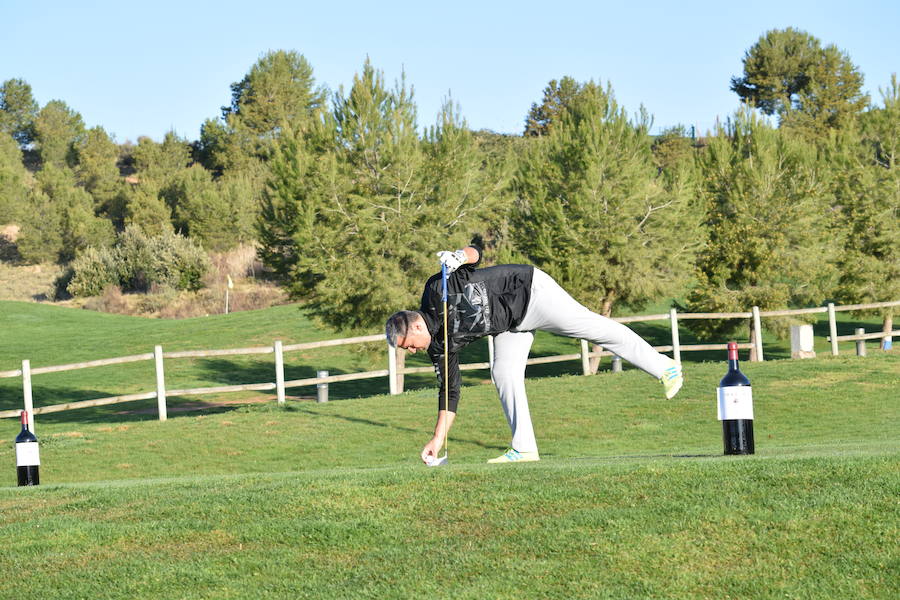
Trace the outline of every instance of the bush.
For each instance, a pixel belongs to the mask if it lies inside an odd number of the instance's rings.
[[[115,249],[101,248],[88,248],[77,257],[71,265],[72,276],[66,287],[67,291],[74,296],[96,296],[102,294],[105,289],[119,284],[117,261]]]
[[[109,286],[103,292],[102,296],[95,297],[85,302],[83,309],[90,310],[101,312],[126,315],[129,314],[129,305],[118,286]]]
[[[68,287],[69,292],[76,296],[89,296],[101,294],[109,285],[119,285],[123,291],[146,292],[153,286],[169,287],[178,290],[196,290],[202,287],[202,278],[210,268],[210,260],[204,251],[185,237],[169,232],[150,237],[138,228],[129,228],[120,235],[115,248],[108,250],[89,248],[73,262],[74,277]]]

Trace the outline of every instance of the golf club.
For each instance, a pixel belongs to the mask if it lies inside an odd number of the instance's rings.
[[[446,264],[442,264],[441,268],[442,282],[443,333],[444,363],[443,367],[444,389],[444,410],[447,411],[449,407],[449,388],[448,365],[448,315],[447,302],[448,298],[447,289],[447,278],[448,276]],[[431,460],[427,462],[427,466],[432,467],[442,466],[448,464],[448,442],[446,428],[443,432],[444,442],[444,453],[442,457],[435,456]]]

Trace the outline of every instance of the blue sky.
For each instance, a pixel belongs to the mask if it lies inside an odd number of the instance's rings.
[[[80,113],[89,127],[101,125],[120,142],[146,135],[158,140],[171,129],[189,140],[197,139],[203,120],[220,116],[220,107],[230,102],[230,84],[241,79],[264,52],[277,49],[296,50],[312,64],[317,82],[333,90],[348,87],[368,56],[390,83],[403,74],[414,88],[420,127],[433,124],[443,100],[451,94],[471,128],[519,134],[531,103],[539,101],[548,82],[565,76],[611,83],[619,103],[632,115],[643,104],[654,118],[654,131],[681,123],[705,131],[737,109],[737,96],[729,90],[730,76],[741,74],[743,53],[768,29],[794,26],[846,51],[865,76],[865,87],[876,102],[900,65],[900,3],[888,0],[847,2],[793,0],[745,2],[680,1],[609,2],[541,1],[356,2],[218,1],[145,2],[0,0],[0,81],[19,77],[29,82],[40,105],[58,98]]]

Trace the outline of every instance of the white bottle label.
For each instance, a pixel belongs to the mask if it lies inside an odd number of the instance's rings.
[[[718,420],[722,420],[753,419],[753,413],[752,390],[750,386],[730,386],[718,388],[717,416]]]
[[[16,461],[16,466],[40,466],[39,453],[39,444],[36,442],[15,443]]]

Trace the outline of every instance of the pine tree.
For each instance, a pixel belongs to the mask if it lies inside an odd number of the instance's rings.
[[[31,189],[28,195],[28,208],[21,220],[21,228],[17,244],[19,254],[25,262],[34,264],[58,261],[63,249],[63,245],[61,229],[61,215],[58,207],[47,194],[39,189]]]
[[[170,209],[159,195],[158,189],[154,186],[147,184],[140,184],[129,190],[126,195],[126,210],[123,223],[124,227],[136,228],[151,236],[160,235],[174,232]]]
[[[836,199],[842,211],[842,225],[849,230],[839,263],[840,275],[837,297],[847,303],[868,303],[894,300],[900,297],[900,196],[900,87],[895,74],[888,89],[882,90],[883,106],[871,110],[862,116],[860,135],[842,145],[835,143],[832,161],[836,175]],[[883,315],[885,332],[892,330],[893,310],[877,311]]]
[[[122,181],[117,164],[119,157],[119,149],[102,127],[95,127],[88,130],[83,138],[75,143],[74,147],[75,163],[75,172],[78,182],[94,199],[95,210],[99,214],[109,215],[116,198],[121,191]]]
[[[34,139],[43,167],[51,166],[58,168],[73,166],[75,161],[74,146],[82,141],[85,134],[85,128],[81,115],[59,100],[52,100],[41,109],[34,120]]]
[[[573,78],[567,76],[558,81],[552,79],[544,90],[543,100],[541,104],[533,103],[526,120],[524,136],[541,136],[549,134],[552,127],[558,121],[564,111],[581,90],[581,85]]]
[[[304,299],[312,314],[328,325],[349,330],[381,325],[386,315],[402,307],[416,307],[423,283],[436,269],[435,251],[463,246],[469,239],[473,229],[484,222],[496,186],[485,182],[477,143],[454,111],[445,106],[436,124],[422,141],[416,132],[416,111],[411,92],[402,79],[392,90],[385,86],[382,75],[367,60],[348,93],[341,89],[334,98],[334,110],[315,131],[285,138],[272,162],[273,173],[258,225],[261,244],[260,256],[268,267],[289,279],[292,296]]]
[[[789,27],[784,30],[773,29],[767,32],[744,54],[744,76],[731,78],[731,89],[750,105],[769,115],[778,114],[782,126],[796,130],[811,139],[822,138],[830,130],[843,128],[867,107],[869,97],[862,92],[863,76],[847,54],[833,45],[822,48],[821,41],[809,34]]]
[[[754,305],[766,310],[814,306],[821,304],[833,290],[836,277],[835,261],[842,241],[839,231],[835,228],[829,193],[828,169],[818,158],[815,146],[780,130],[773,129],[744,109],[715,133],[702,157],[703,195],[707,204],[707,224],[710,234],[709,243],[698,259],[698,283],[687,298],[687,309],[692,312],[747,312]],[[688,326],[701,336],[718,338],[732,332],[740,325],[740,321],[687,321]],[[786,323],[771,319],[767,323],[772,328],[784,327]]]
[[[242,80],[231,85],[231,105],[223,107],[221,120],[207,120],[202,127],[198,154],[202,163],[218,176],[229,171],[254,170],[259,162],[268,160],[286,130],[301,135],[314,127],[324,108],[325,90],[316,86],[312,68],[304,56],[292,51],[277,50],[266,53],[251,68]]]
[[[74,176],[70,169],[49,165],[37,174],[35,187],[30,194],[28,209],[24,215],[18,251],[27,262],[41,262],[52,260],[63,264],[69,262],[81,251],[90,246],[104,247],[112,244],[115,238],[113,226],[109,221],[95,216],[92,197],[82,188],[76,186]]]
[[[183,235],[187,236],[200,243],[208,250],[225,250],[234,246],[240,241],[234,229],[234,216],[231,208],[221,195],[218,186],[212,180],[210,172],[199,165],[193,165],[191,168],[184,170],[172,177],[160,194],[173,212],[176,230]]]
[[[38,112],[38,104],[33,98],[31,86],[22,79],[11,79],[3,82],[0,88],[0,132],[11,135],[22,148],[26,147],[34,141],[34,122]]]
[[[608,316],[617,302],[637,309],[650,302],[679,292],[690,274],[693,257],[703,238],[700,211],[692,202],[695,184],[689,171],[681,169],[667,177],[660,176],[651,153],[647,117],[633,124],[616,102],[611,89],[591,82],[584,85],[546,137],[532,141],[513,182],[520,202],[514,214],[513,238],[518,249],[533,263],[556,278],[576,299]]]
[[[22,153],[11,135],[4,133],[0,133],[0,225],[19,222],[25,210],[25,203],[28,192],[27,182],[30,178],[22,162]]]
[[[274,273],[278,280],[292,285],[294,295],[305,295],[314,289],[316,278],[312,273],[298,266],[304,248],[300,244],[311,242],[310,233],[316,229],[316,214],[323,202],[317,195],[317,189],[323,184],[315,184],[313,178],[317,176],[314,157],[304,137],[291,134],[282,138],[271,161],[272,176],[265,191],[256,227],[259,244],[258,255],[263,264]]]

